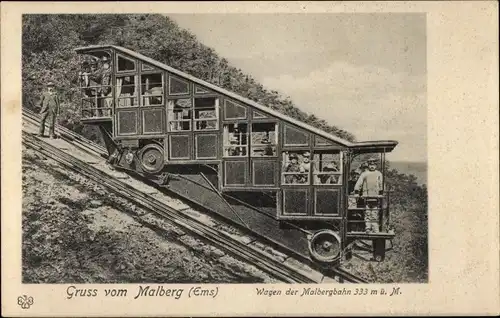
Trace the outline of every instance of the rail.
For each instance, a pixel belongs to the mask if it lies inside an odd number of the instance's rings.
[[[90,164],[76,158],[67,152],[63,151],[43,140],[23,131],[22,141],[25,146],[32,148],[64,165],[68,168],[90,179],[123,198],[131,201],[149,211],[155,213],[215,246],[253,265],[276,278],[288,283],[318,283],[320,282],[288,265],[262,252],[248,246],[251,242],[246,244],[234,239],[223,233],[187,216],[181,211],[166,205],[147,193],[142,192],[94,167]],[[106,153],[104,148],[59,125],[57,129],[61,138],[78,148],[95,157],[105,158]],[[339,268],[332,268],[328,270],[330,276],[337,276],[341,282],[362,283],[368,282]],[[38,116],[32,112],[23,110],[23,119],[34,125],[39,123]]]

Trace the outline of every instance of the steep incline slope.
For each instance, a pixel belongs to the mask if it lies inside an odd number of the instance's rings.
[[[147,217],[141,209],[105,192],[101,187],[78,175],[66,170],[54,161],[43,157],[30,149],[23,149],[23,283],[181,283],[185,282],[198,283],[263,283],[276,281],[252,266],[239,261],[212,246],[208,245],[185,233],[179,228],[169,224],[163,224],[168,230],[168,234],[161,236],[148,226]]]

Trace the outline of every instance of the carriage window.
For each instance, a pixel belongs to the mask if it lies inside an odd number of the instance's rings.
[[[159,70],[154,67],[148,64],[144,63],[142,63],[142,68],[140,68],[144,71],[148,71]]]
[[[176,77],[170,76],[169,79],[169,94],[172,95],[176,95],[189,94],[189,83]]]
[[[248,140],[248,125],[240,123],[238,124],[225,124],[223,133],[224,147],[224,157],[242,157],[247,156]]]
[[[113,106],[112,89],[112,73],[110,57],[109,53],[101,52],[96,52],[97,55],[83,55],[81,62],[81,68],[79,74],[79,80],[82,96],[82,117],[107,117],[112,115]]]
[[[314,154],[313,159],[313,176],[315,185],[338,185],[342,184],[342,153],[339,151],[334,152],[328,151],[330,152],[319,152]]]
[[[251,142],[252,157],[257,157],[276,156],[276,146],[278,141],[277,136],[277,123],[253,123],[252,126],[251,138],[252,144]]]
[[[192,101],[189,97],[184,99],[179,99],[169,100],[167,109],[168,113],[168,131],[187,131],[191,130],[191,123]]]
[[[134,106],[138,105],[137,93],[136,80],[136,76],[117,76],[116,79],[116,88],[115,86],[117,101],[117,107],[127,107]]]
[[[254,110],[253,113],[253,118],[256,119],[263,119],[268,118],[267,116],[260,112]]]
[[[277,168],[277,162],[274,160],[252,160],[252,181],[253,185],[260,186],[271,186],[275,185],[276,181],[275,180],[275,176]]]
[[[196,85],[195,88],[195,93],[198,94],[210,93],[211,92],[207,89],[203,87]]]
[[[204,98],[194,98],[194,113],[195,111],[194,119],[194,126],[196,131],[205,130],[214,130],[218,129],[218,106],[219,102],[218,98],[212,97],[208,97]]]
[[[284,134],[284,140],[285,146],[300,146],[304,145],[304,146],[309,144],[309,135],[308,133],[298,129],[291,126],[285,125]]]
[[[315,144],[316,146],[327,145],[331,145],[333,144],[329,141],[321,137],[316,136],[315,139]]]
[[[308,207],[308,203],[309,191],[306,189],[283,189],[283,213],[286,215],[307,215]]]
[[[309,175],[311,168],[310,157],[310,153],[307,151],[289,151],[283,152],[283,156],[282,163],[283,161],[282,172],[282,184],[309,184]]]
[[[229,100],[225,100],[224,103],[224,119],[226,120],[239,119],[246,119],[247,115],[247,112],[246,107],[237,104]]]
[[[136,64],[134,60],[130,59],[120,55],[117,55],[117,71],[135,71],[136,67]]]
[[[163,105],[163,75],[161,72],[156,74],[149,74],[145,75],[145,74],[141,75],[141,89],[143,101],[143,106],[158,105]]]

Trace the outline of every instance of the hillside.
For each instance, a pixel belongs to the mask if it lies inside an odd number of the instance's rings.
[[[23,283],[226,283],[275,283],[279,282],[253,266],[240,261],[218,249],[186,233],[180,228],[170,223],[162,222],[139,207],[106,192],[104,188],[88,179],[72,172],[55,161],[44,157],[31,149],[23,148],[22,180],[23,202],[23,213],[22,222],[23,234],[22,249]],[[163,231],[157,231],[154,225],[160,227]]]
[[[56,83],[64,102],[61,116],[62,123],[67,127],[83,133],[88,138],[98,140],[97,134],[87,127],[83,127],[79,124],[77,77],[79,69],[78,58],[74,51],[76,47],[100,44],[119,45],[138,52],[182,71],[258,102],[280,112],[348,140],[355,140],[354,135],[298,109],[291,100],[284,98],[276,91],[270,91],[257,82],[251,76],[228,64],[227,60],[221,57],[212,49],[198,42],[195,36],[180,28],[170,18],[160,15],[24,15],[23,20],[23,44],[22,48],[23,76],[23,101],[25,107],[34,108],[44,83],[50,80]]]

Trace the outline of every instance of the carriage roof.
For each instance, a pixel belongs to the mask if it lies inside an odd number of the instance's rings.
[[[349,148],[353,148],[358,153],[381,152],[381,151],[388,152],[392,151],[398,143],[397,141],[389,140],[370,141],[356,142],[352,142],[334,135],[297,120],[256,102],[193,76],[153,59],[123,47],[112,45],[98,45],[76,48],[75,52],[83,54],[96,50],[111,49],[121,52],[174,74],[198,84],[206,87],[214,91],[232,98],[267,114],[293,124],[326,139],[337,143]]]

